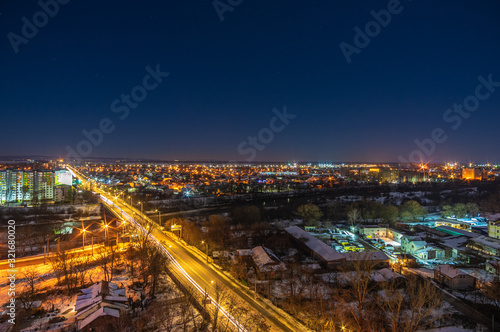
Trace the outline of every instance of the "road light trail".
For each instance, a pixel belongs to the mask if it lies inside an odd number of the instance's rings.
[[[258,314],[265,319],[266,323],[270,325],[272,331],[284,331],[289,332],[310,331],[292,317],[270,304],[255,298],[248,290],[232,280],[225,275],[215,270],[212,266],[208,266],[204,263],[204,259],[200,259],[187,248],[173,240],[158,229],[153,229],[151,236],[152,240],[161,248],[164,248],[159,240],[166,241],[171,243],[171,248],[164,253],[169,257],[173,257],[176,262],[172,264],[177,268],[173,269],[183,280],[192,285],[202,294],[205,294],[200,285],[209,280],[216,280],[218,284],[224,287],[241,303],[246,303],[246,312],[250,314],[253,312]],[[127,203],[112,196],[95,186],[95,191],[106,198],[107,202],[111,202],[110,210],[118,216],[128,221],[142,232],[139,224],[133,217],[137,218],[140,214],[145,221],[152,222],[150,218],[141,214],[137,209]],[[84,175],[68,166],[68,168],[74,176],[80,178],[85,182],[90,183]],[[229,315],[227,311],[223,310],[221,303],[217,303],[216,307],[220,310],[223,316]],[[238,324],[232,324],[241,331],[245,331],[244,326],[233,317]],[[209,297],[214,304],[213,297]]]
[[[200,286],[184,269],[164,246],[149,232],[133,218],[124,211],[113,202],[101,194],[100,195],[100,199],[113,209],[116,209],[115,213],[127,219],[127,221],[133,224],[156,245],[158,249],[162,252],[169,258],[171,262],[184,277],[198,290],[203,297],[208,297],[211,301],[232,324],[240,331],[248,331],[235,319]]]

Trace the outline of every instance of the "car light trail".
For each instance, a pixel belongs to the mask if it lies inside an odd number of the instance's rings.
[[[104,202],[113,209],[113,208],[119,211],[114,211],[120,215],[129,222],[135,225],[143,234],[147,235],[150,240],[170,259],[172,263],[183,276],[199,291],[202,296],[206,295],[221,313],[240,331],[248,331],[233,317],[218,303],[207,293],[205,295],[205,290],[192,278],[176,260],[171,254],[157,239],[133,218],[117,205],[113,202],[101,194],[99,194],[102,201]]]

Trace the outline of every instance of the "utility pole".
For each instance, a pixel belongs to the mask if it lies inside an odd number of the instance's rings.
[[[271,300],[271,283],[270,276],[268,276],[268,299]]]
[[[208,252],[208,242],[206,241],[202,241],[202,243],[204,243],[206,247],[206,260],[207,264],[209,263]]]
[[[256,299],[257,293],[257,276],[255,272],[254,277],[254,299]]]

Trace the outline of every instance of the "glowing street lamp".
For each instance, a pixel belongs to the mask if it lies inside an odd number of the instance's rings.
[[[210,281],[210,283],[207,283],[205,287],[205,291],[203,303],[204,305],[204,312],[206,312],[206,305],[208,301],[209,303],[209,300],[207,300],[207,287],[209,284],[213,284],[214,280]]]
[[[158,225],[161,226],[161,212],[159,210],[155,210],[157,213],[158,211]]]
[[[85,228],[81,230],[82,238],[83,251],[84,249],[85,251],[85,240],[86,230]]]
[[[208,242],[207,242],[203,240],[201,243],[206,245],[206,260],[207,264],[209,263],[208,256]]]
[[[105,234],[105,243],[107,243],[108,233],[108,226],[110,225],[105,222],[107,221],[103,221],[102,226],[104,228]]]

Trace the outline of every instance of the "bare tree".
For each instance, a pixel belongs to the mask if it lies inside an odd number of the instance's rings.
[[[116,262],[118,259],[119,254],[114,246],[107,247],[103,246],[98,249],[98,261],[101,268],[103,272],[105,281],[112,281],[113,275],[113,271],[115,267]]]
[[[402,288],[403,284],[396,279],[390,281],[385,283],[379,297],[378,302],[388,321],[391,331],[396,332],[402,331],[402,318],[406,305],[406,294]]]
[[[366,330],[368,321],[366,315],[370,312],[367,310],[372,298],[371,293],[377,285],[371,280],[371,273],[374,269],[376,262],[372,261],[368,253],[359,255],[352,263],[350,269],[344,269],[343,274],[347,286],[341,299],[350,312],[355,322],[361,330]]]
[[[493,281],[489,282],[482,283],[481,285],[481,289],[484,295],[485,296],[490,299],[493,304],[495,308],[500,309],[500,279],[496,276]]]
[[[169,260],[156,246],[151,243],[147,248],[147,266],[148,274],[151,278],[151,297],[154,297],[155,295],[159,279],[163,273],[167,270],[168,266]]]
[[[153,319],[157,329],[159,329],[163,331],[170,332],[174,330],[174,322],[176,315],[174,304],[168,298],[164,297],[164,298],[157,302],[155,307],[152,310],[151,316]]]
[[[229,295],[227,298],[226,303],[226,308],[229,314],[237,321],[241,324],[243,324],[244,320],[243,319],[246,314],[247,314],[248,310],[248,309],[243,307],[239,301],[233,296]]]
[[[191,319],[193,315],[193,310],[188,294],[186,294],[180,304],[180,312],[182,328],[184,332],[187,332],[189,329],[189,322]]]
[[[75,275],[77,285],[79,282],[80,286],[80,287],[84,287],[86,279],[89,274],[89,270],[91,266],[92,262],[92,260],[89,255],[88,255],[84,252],[74,258],[72,270],[73,270]]]
[[[441,302],[441,293],[429,280],[425,280],[415,276],[411,276],[403,282],[395,280],[385,283],[384,288],[380,295],[378,303],[384,313],[392,332],[400,331],[412,332],[429,327],[436,320],[440,317],[438,309]]]
[[[422,279],[416,276],[414,276],[409,278],[406,287],[406,292],[408,295],[408,306],[409,314],[404,316],[403,325],[405,332],[413,332],[429,326],[439,318],[439,311],[437,309],[441,303],[441,292],[427,279]]]
[[[61,279],[63,278],[63,283],[67,285],[67,290],[72,291],[73,277],[71,269],[72,265],[72,259],[71,255],[64,250],[60,250],[50,259],[53,270],[54,270],[59,283],[61,283]]]
[[[130,268],[130,274],[134,277],[135,270],[134,269],[134,263],[137,258],[138,254],[137,250],[134,245],[130,245],[127,249],[125,256],[127,260],[128,264]]]
[[[356,208],[352,208],[347,214],[348,220],[352,227],[353,226],[355,225],[361,221],[361,212]]]
[[[213,287],[214,291],[214,295],[213,298],[216,303],[220,305],[225,301],[228,295],[228,294],[227,290],[223,286],[216,282]],[[219,314],[220,308],[219,306],[214,304],[213,306],[214,310],[213,319],[213,328],[216,329],[218,328],[219,320]]]
[[[26,279],[28,291],[28,292],[32,297],[36,292],[36,283],[40,277],[39,274],[38,269],[34,266],[29,266],[23,269],[24,270],[22,274],[23,278]]]

